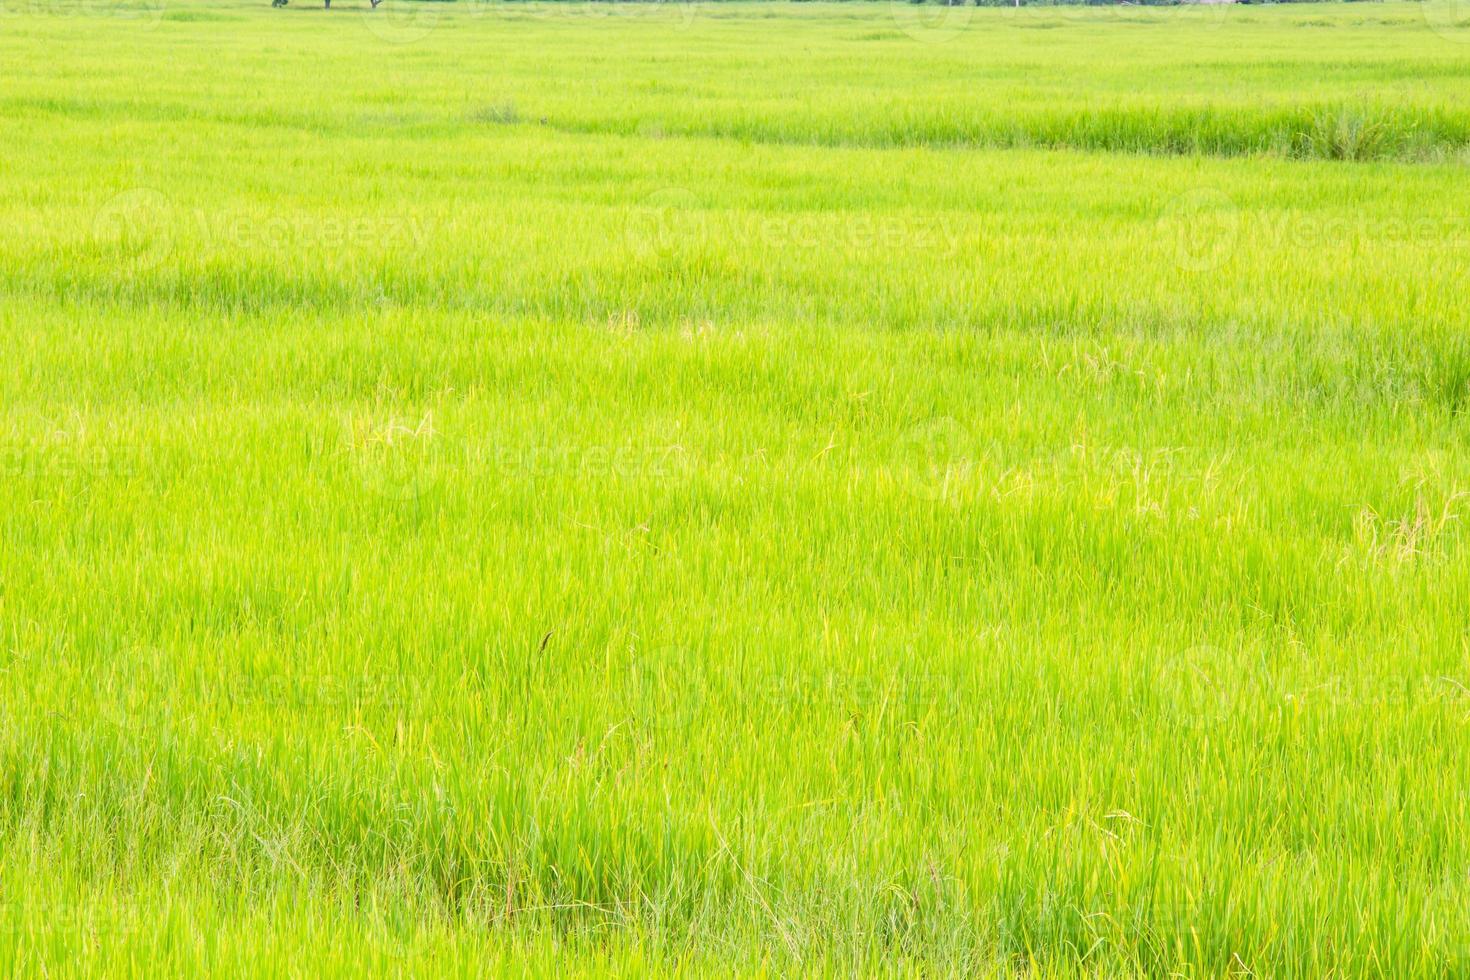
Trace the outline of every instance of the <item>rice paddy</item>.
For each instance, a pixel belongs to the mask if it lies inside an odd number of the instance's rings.
[[[297,3],[220,0],[0,0],[0,965],[19,975],[917,975],[983,977],[1457,977],[1470,973],[1470,477],[1470,16],[1456,3],[984,8],[880,3]]]

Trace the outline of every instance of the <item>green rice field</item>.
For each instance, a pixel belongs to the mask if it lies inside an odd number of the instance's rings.
[[[907,976],[1005,978],[1468,978],[1470,959],[1470,5],[1448,0],[1236,6],[958,7],[896,3],[538,3],[209,0],[0,0],[0,971],[13,976]]]

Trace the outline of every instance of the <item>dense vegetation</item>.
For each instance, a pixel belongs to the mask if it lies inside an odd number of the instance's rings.
[[[242,973],[913,972],[978,976],[1462,977],[1470,967],[1470,566],[1463,516],[1469,511],[1470,25],[1453,5],[975,10],[897,5],[291,5],[197,1],[7,7],[0,29],[0,746],[0,961],[8,972]]]

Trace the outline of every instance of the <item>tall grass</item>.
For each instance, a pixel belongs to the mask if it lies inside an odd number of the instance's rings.
[[[29,8],[4,20],[0,224],[0,964],[23,974],[791,973],[992,976],[1462,976],[1470,962],[1468,558],[1470,396],[1461,48],[1410,5],[1228,11],[976,11],[943,41],[881,5],[724,5],[687,10],[445,6],[433,19],[190,0],[145,19]]]

